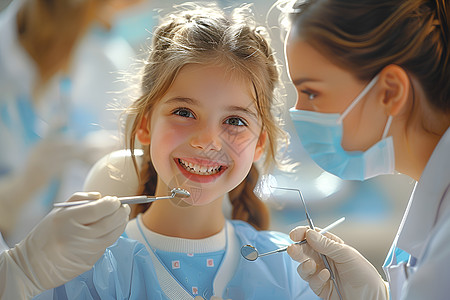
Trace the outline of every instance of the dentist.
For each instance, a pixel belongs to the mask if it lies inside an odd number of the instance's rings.
[[[295,242],[307,238],[308,245],[292,245],[288,250],[289,256],[302,263],[298,269],[300,276],[307,281],[316,294],[325,299],[339,299],[318,252],[328,256],[344,299],[448,299],[450,292],[448,281],[450,277],[450,144],[450,60],[449,39],[450,7],[447,0],[376,0],[307,0],[295,2],[289,9],[290,30],[286,42],[286,55],[291,79],[297,90],[298,96],[296,104],[290,113],[303,146],[315,162],[325,170],[344,179],[363,180],[379,175],[400,172],[416,180],[416,185],[384,266],[389,283],[384,282],[374,267],[357,251],[332,234],[321,235],[306,227],[298,227],[291,232],[291,237]]]

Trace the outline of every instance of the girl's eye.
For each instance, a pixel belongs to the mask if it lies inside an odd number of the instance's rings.
[[[188,118],[195,118],[195,117],[191,110],[190,110],[186,108],[178,108],[172,112],[172,114],[177,115],[181,117]]]
[[[248,126],[248,124],[242,119],[238,117],[229,117],[225,122],[226,124],[234,126]]]
[[[316,98],[317,94],[308,90],[300,90],[300,92],[307,95],[309,101],[310,100],[314,100]]]

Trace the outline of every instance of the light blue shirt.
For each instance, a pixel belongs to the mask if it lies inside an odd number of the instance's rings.
[[[208,299],[212,296],[213,286],[213,279],[222,261],[225,252],[224,250],[220,251],[203,253],[189,253],[169,252],[161,250],[155,250],[154,252],[157,257],[162,261],[164,265],[183,287],[194,296],[199,295]]]

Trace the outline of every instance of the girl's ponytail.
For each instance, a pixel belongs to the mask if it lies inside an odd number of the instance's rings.
[[[259,172],[253,164],[246,178],[235,188],[229,192],[229,196],[232,207],[232,219],[242,220],[250,224],[258,230],[263,230],[268,229],[270,220],[268,208],[266,206],[253,192],[259,177]]]
[[[149,151],[148,147],[145,147],[144,150],[143,160],[141,165],[138,169],[140,170],[139,175],[139,187],[137,195],[146,195],[151,196],[155,195],[157,180],[157,174],[155,169],[150,159]],[[135,218],[139,213],[143,213],[150,207],[151,203],[147,203],[145,204],[136,204],[131,207],[130,219]]]

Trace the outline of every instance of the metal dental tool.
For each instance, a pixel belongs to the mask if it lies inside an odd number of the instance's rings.
[[[254,246],[250,245],[245,245],[241,247],[241,255],[246,259],[250,261],[255,261],[257,258],[277,253],[283,252],[287,250],[288,246],[282,247],[278,249],[268,252],[260,254],[259,254],[257,249]],[[346,217],[343,217],[327,226],[320,231],[318,232],[322,234],[327,232],[344,221]],[[301,241],[294,243],[295,244],[301,245],[306,243],[306,239]]]
[[[142,195],[144,196],[140,196],[120,197],[118,198],[122,204],[134,204],[149,203],[158,200],[166,199],[181,198],[190,198],[190,192],[181,188],[173,188],[171,191],[171,195],[169,196],[154,197],[148,196]],[[84,204],[91,202],[91,200],[80,200],[82,201],[64,202],[54,203],[53,207],[67,207],[79,205]]]
[[[330,278],[332,281],[340,300],[342,300],[343,299],[337,284],[336,279],[327,258],[324,254],[319,253],[323,261],[326,268],[330,273]],[[314,230],[315,228],[312,220],[307,209],[303,196],[300,190],[298,189],[275,187],[271,186],[271,188],[294,191],[298,192],[299,195],[301,200],[306,214],[306,218],[310,228]]]

